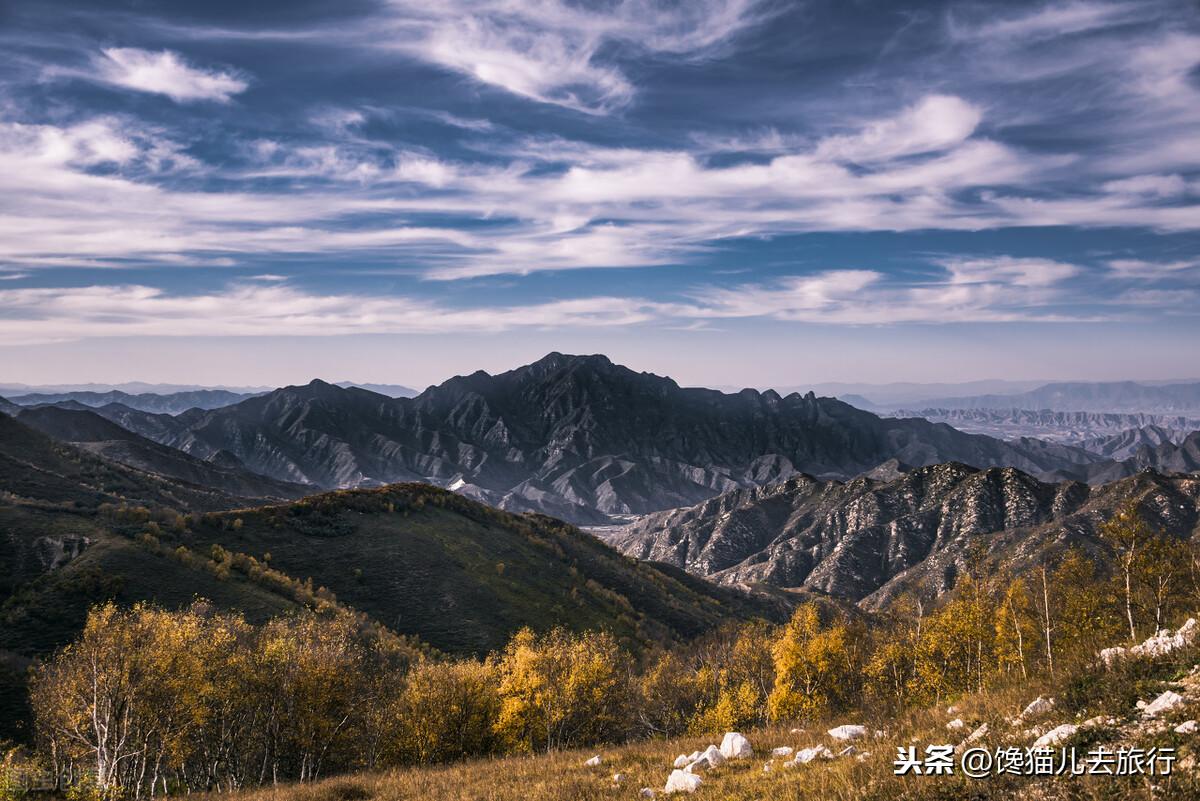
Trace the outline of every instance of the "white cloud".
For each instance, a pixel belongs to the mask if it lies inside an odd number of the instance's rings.
[[[629,103],[636,87],[617,65],[604,61],[601,52],[607,44],[618,43],[645,51],[694,57],[726,42],[739,31],[763,18],[758,0],[694,0],[685,4],[660,0],[623,0],[595,9],[561,0],[455,0],[433,4],[408,0],[390,0],[388,19],[372,21],[366,36],[368,45],[390,47],[418,59],[461,73],[483,83],[529,99],[589,113],[605,113]],[[390,39],[381,43],[377,35],[382,25]]]
[[[1169,262],[1160,262],[1137,259],[1117,259],[1107,262],[1113,277],[1121,279],[1136,280],[1141,282],[1174,279],[1195,272],[1200,274],[1200,260],[1184,260]]]
[[[831,137],[821,142],[817,149],[817,156],[838,160],[871,162],[924,153],[943,151],[961,143],[973,134],[983,117],[982,109],[957,97],[941,95],[929,95],[897,116],[868,124],[860,131],[852,135]]]
[[[428,334],[510,330],[515,328],[624,326],[652,320],[654,305],[614,296],[556,301],[511,307],[455,308],[412,298],[346,294],[313,294],[276,283],[234,285],[220,291],[194,295],[173,295],[156,288],[132,285],[0,290],[0,341],[12,345],[119,336],[331,336],[355,334],[404,333]]]
[[[97,78],[102,81],[136,91],[165,95],[179,103],[206,100],[224,103],[248,88],[248,83],[240,77],[228,71],[207,70],[189,65],[176,53],[169,51],[150,51],[134,48],[105,48],[94,63]]]

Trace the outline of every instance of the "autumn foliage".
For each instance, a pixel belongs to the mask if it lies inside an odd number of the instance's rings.
[[[1107,523],[1095,552],[1070,549],[1022,574],[960,575],[953,591],[937,599],[902,598],[885,614],[870,616],[829,603],[803,603],[786,624],[733,623],[675,648],[631,655],[608,632],[518,631],[503,650],[482,659],[443,659],[332,603],[257,626],[201,602],[184,611],[105,605],[93,609],[81,637],[36,671],[31,690],[41,753],[58,785],[92,789],[91,795],[138,798],[194,790],[227,790],[286,781],[307,781],[349,770],[439,763],[486,755],[537,753],[633,738],[710,733],[768,725],[812,722],[850,713],[888,713],[1090,664],[1099,646],[1148,636],[1196,606],[1200,596],[1200,559],[1192,545],[1150,531],[1131,508]]]

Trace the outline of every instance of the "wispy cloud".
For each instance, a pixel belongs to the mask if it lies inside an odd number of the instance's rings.
[[[135,91],[164,95],[179,103],[208,100],[224,103],[248,88],[247,81],[232,72],[206,69],[190,65],[179,54],[169,51],[151,51],[134,48],[106,48],[94,61],[94,79]]]

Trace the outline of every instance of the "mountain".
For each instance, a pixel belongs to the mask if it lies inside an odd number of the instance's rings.
[[[19,383],[0,383],[0,394],[14,395],[39,393],[44,394],[59,394],[77,392],[105,393],[115,391],[133,394],[147,393],[161,395],[206,390],[222,390],[240,394],[260,394],[274,388],[269,386],[208,386],[189,384],[150,383],[134,381],[119,383],[92,383],[35,385]]]
[[[1166,441],[1156,445],[1144,444],[1136,448],[1131,455],[1121,461],[1107,464],[1096,464],[1086,468],[1087,478],[1091,483],[1100,483],[1116,480],[1143,470],[1154,470],[1162,472],[1189,473],[1200,471],[1200,430],[1190,434],[1179,443]]]
[[[1138,451],[1145,447],[1156,448],[1165,444],[1180,445],[1187,438],[1189,431],[1178,428],[1167,428],[1160,425],[1153,424],[1129,429],[1110,435],[1091,438],[1081,442],[1079,446],[1089,451],[1116,460],[1123,460],[1135,456]],[[1188,430],[1200,430],[1200,420],[1186,420]]]
[[[137,410],[154,413],[177,414],[192,408],[211,409],[230,405],[254,396],[248,394],[208,389],[165,394],[143,393],[134,395],[115,390],[106,392],[73,392],[50,394],[27,394],[10,397],[11,403],[26,406],[74,402],[90,407],[98,407],[115,402]]]
[[[1114,457],[1114,452],[1106,451],[1106,441],[1112,437],[1129,438],[1129,430],[1151,428],[1165,430],[1172,441],[1179,441],[1190,431],[1200,429],[1200,417],[1160,414],[1040,410],[1016,408],[933,408],[914,410],[895,410],[884,415],[894,417],[916,417],[948,424],[962,431],[1006,439],[1029,437],[1078,446],[1105,456]]]
[[[391,384],[366,383],[344,381],[335,383],[335,385],[343,388],[355,387],[391,397],[414,397],[419,394],[418,390],[403,385]]]
[[[228,454],[210,461],[205,461],[136,434],[91,411],[77,410],[52,406],[21,409],[15,416],[18,421],[49,436],[107,460],[153,474],[208,488],[243,499],[278,500],[296,499],[310,493],[313,487],[280,481],[255,474],[243,468],[234,456]]]
[[[1030,391],[1011,394],[991,394],[930,398],[901,405],[911,408],[988,409],[1049,409],[1057,411],[1081,411],[1195,415],[1200,413],[1200,382],[1161,384],[1148,384],[1129,381],[1089,383],[1085,382],[1051,383]]]
[[[538,511],[582,523],[605,523],[613,516],[642,514],[691,504],[732,489],[773,482],[801,472],[846,479],[893,459],[916,466],[955,460],[981,467],[1008,465],[1039,474],[1072,474],[1104,460],[1085,451],[1030,439],[1004,442],[916,419],[884,419],[832,398],[745,390],[735,394],[681,387],[671,379],[622,367],[601,356],[572,356],[553,353],[535,363],[495,376],[482,372],[455,377],[410,399],[392,398],[355,388],[344,389],[321,381],[285,388],[217,410],[189,410],[169,420],[107,407],[97,411],[142,435],[206,460],[229,452],[254,473],[328,488],[376,485],[424,479],[509,511]]]
[[[35,501],[39,506],[67,509],[95,509],[98,505],[128,503],[161,506],[183,511],[211,511],[243,507],[262,499],[234,496],[209,487],[188,483],[113,462],[58,441],[5,414],[0,414],[0,503],[5,503],[4,498]]]
[[[916,401],[931,397],[968,396],[991,394],[1020,393],[1035,389],[1047,383],[1045,380],[1014,380],[986,379],[966,382],[940,383],[894,382],[881,384],[836,382],[827,382],[795,387],[775,387],[781,393],[796,391],[805,392],[812,391],[819,395],[835,396],[849,403],[851,397],[867,405],[858,408],[895,408],[912,405]]]
[[[950,463],[916,468],[889,480],[824,481],[800,475],[771,486],[736,490],[688,508],[654,514],[603,536],[613,546],[636,558],[669,564],[726,585],[758,584],[823,591],[869,608],[879,608],[905,590],[930,587],[935,594],[950,589],[961,572],[1003,566],[1018,570],[1034,566],[1046,551],[1071,543],[1094,547],[1097,527],[1128,499],[1136,499],[1147,522],[1182,537],[1200,533],[1200,476],[1168,476],[1148,471],[1095,488],[1078,482],[1047,483],[1012,468],[977,469]]]

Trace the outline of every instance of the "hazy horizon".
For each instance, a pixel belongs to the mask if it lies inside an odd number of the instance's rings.
[[[138,381],[273,386],[321,377],[424,386],[476,368],[498,373],[555,351],[596,354],[691,385],[756,386],[982,380],[1158,380],[1192,372],[1200,354],[1200,8],[1185,0],[1082,0],[1066,3],[913,1],[869,6],[831,2],[601,0],[487,3],[362,0],[341,4],[119,0],[100,10],[81,0],[48,0],[5,5],[0,88],[0,380],[36,384]]]

